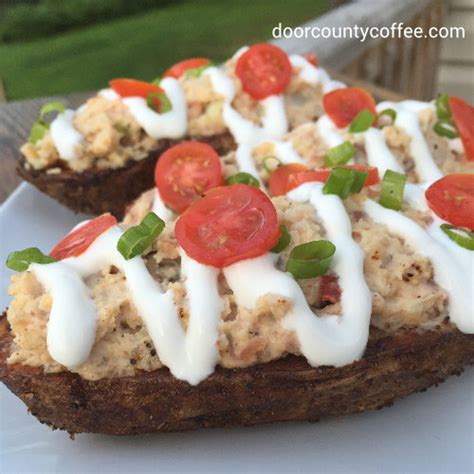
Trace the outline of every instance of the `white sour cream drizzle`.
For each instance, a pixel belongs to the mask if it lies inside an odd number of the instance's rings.
[[[83,135],[75,128],[73,123],[75,115],[74,111],[70,109],[66,109],[64,112],[59,114],[51,123],[50,128],[51,137],[61,159],[68,161],[78,158],[78,148],[81,144],[83,140]]]
[[[127,106],[132,115],[149,136],[155,139],[168,138],[172,138],[176,139],[185,136],[187,129],[187,106],[184,92],[176,79],[167,77],[162,80],[160,84],[171,103],[172,109],[165,113],[158,113],[151,109],[144,98],[138,97],[127,97],[122,99],[123,103]]]
[[[395,110],[397,114],[396,116],[395,125],[401,129],[410,136],[410,155],[414,162],[416,171],[421,181],[433,181],[442,177],[442,173],[436,164],[433,158],[420,126],[418,114],[421,110],[433,107],[433,104],[419,101],[408,100],[397,103],[391,102],[382,102],[377,105],[377,111],[380,112],[387,108],[391,108]]]
[[[163,201],[159,192],[158,188],[155,186],[154,190],[154,194],[152,207],[151,211],[159,216],[166,222],[167,222],[173,219],[173,213],[166,205]]]
[[[400,173],[404,173],[404,169],[399,163],[387,145],[383,131],[372,127],[363,133],[368,163],[369,166],[378,167],[380,176],[381,174],[382,177],[386,170],[390,169]]]
[[[345,141],[342,134],[334,123],[328,115],[324,114],[317,120],[316,125],[320,136],[323,140],[328,148],[332,148],[341,144]]]
[[[95,339],[96,308],[82,279],[113,264],[124,272],[128,289],[133,303],[144,322],[160,359],[164,365],[168,367],[175,377],[195,385],[213,372],[218,356],[216,345],[222,302],[217,289],[217,270],[194,261],[182,253],[182,270],[190,311],[188,330],[184,331],[181,325],[172,291],[163,292],[157,282],[152,278],[140,256],[126,261],[116,249],[116,244],[122,233],[118,227],[113,227],[100,236],[82,255],[46,265],[31,265],[31,269],[45,289],[52,294],[53,301],[48,327],[48,351],[55,360],[69,368],[74,368],[86,362]],[[206,295],[206,305],[202,304],[202,294]]]
[[[313,85],[322,84],[323,93],[327,93],[333,90],[346,87],[346,85],[339,81],[332,80],[328,74],[323,68],[314,66],[307,59],[300,55],[290,55],[289,58],[291,63],[294,68],[300,68],[299,77],[306,82]]]
[[[323,222],[329,239],[336,245],[337,250],[332,268],[338,274],[340,284],[343,289],[341,297],[342,315],[315,315],[309,307],[301,289],[292,276],[275,268],[273,255],[269,254],[257,258],[241,261],[224,269],[224,274],[238,304],[250,309],[254,308],[259,297],[268,294],[281,295],[293,300],[293,306],[283,321],[284,326],[290,330],[294,330],[299,342],[301,352],[312,365],[329,365],[340,366],[351,363],[361,357],[365,349],[368,337],[372,303],[372,298],[363,275],[363,253],[351,237],[351,224],[341,200],[336,195],[323,195],[321,183],[307,183],[289,193],[288,197],[292,200],[300,202],[309,201]]]

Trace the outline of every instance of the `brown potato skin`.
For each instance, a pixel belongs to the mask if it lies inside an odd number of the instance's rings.
[[[36,170],[26,166],[26,161],[23,157],[17,166],[17,171],[20,176],[43,192],[75,212],[87,213],[96,215],[109,212],[119,219],[123,217],[127,205],[140,196],[140,194],[154,186],[154,169],[158,158],[168,148],[181,141],[161,140],[157,148],[145,159],[138,161],[131,161],[123,168],[99,170],[93,168],[80,173],[74,172],[64,167],[59,174],[48,174],[46,169]],[[208,143],[215,148],[219,154],[224,154],[235,148],[235,142],[229,133],[214,136],[193,138],[193,141],[200,141]]]
[[[11,336],[7,319],[4,315],[0,320],[0,380],[27,405],[28,409],[41,422],[70,433],[90,432],[117,435],[130,435],[214,427],[246,426],[272,422],[301,420],[316,421],[323,417],[338,416],[391,405],[397,399],[439,383],[452,374],[460,374],[464,366],[474,364],[474,336],[462,334],[449,323],[440,330],[427,332],[403,331],[390,338],[374,332],[362,360],[343,367],[310,367],[302,357],[289,356],[273,362],[235,370],[217,368],[215,373],[197,386],[192,386],[173,377],[166,368],[132,377],[108,378],[95,381],[84,380],[79,375],[68,372],[45,374],[39,369],[17,365],[6,365]]]

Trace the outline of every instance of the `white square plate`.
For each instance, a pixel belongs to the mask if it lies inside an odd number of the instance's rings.
[[[4,474],[29,472],[86,473],[203,472],[207,473],[238,472],[311,472],[366,473],[411,472],[426,473],[449,472],[474,472],[474,369],[469,369],[460,377],[453,377],[441,386],[399,401],[392,407],[337,419],[326,420],[316,424],[291,423],[236,429],[221,429],[182,433],[151,435],[139,437],[110,437],[98,435],[80,435],[72,442],[66,434],[41,425],[27,413],[23,404],[2,385],[0,389],[0,471]],[[9,251],[36,245],[46,251],[75,224],[85,218],[74,214],[24,183],[0,209],[0,246],[1,274],[0,308],[6,307],[9,301],[7,290],[9,275],[3,264]]]

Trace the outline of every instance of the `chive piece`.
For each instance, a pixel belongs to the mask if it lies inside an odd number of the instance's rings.
[[[161,233],[165,227],[165,222],[154,213],[150,211],[144,218],[139,225],[131,227],[124,232],[117,243],[117,249],[127,261],[143,253]]]
[[[368,176],[368,172],[349,168],[334,167],[323,188],[323,194],[333,194],[338,195],[341,199],[345,199],[351,192],[360,192]]]
[[[156,85],[160,85],[160,83],[162,79],[162,78],[163,77],[160,76],[156,77],[153,81],[152,79],[151,83]]]
[[[459,135],[455,125],[453,121],[449,119],[439,119],[435,124],[433,128],[438,135],[452,139],[458,137]]]
[[[262,162],[263,167],[268,173],[272,173],[275,169],[281,166],[282,164],[281,160],[274,156],[270,155],[270,156],[265,157]],[[276,164],[273,166],[267,164],[273,160]]]
[[[162,114],[168,112],[172,109],[172,105],[170,100],[164,91],[158,91],[147,94],[146,100],[147,106],[158,113]]]
[[[58,114],[63,113],[65,109],[65,107],[63,103],[57,101],[44,104],[40,110],[39,117],[32,127],[30,133],[28,140],[29,142],[34,144],[43,138],[47,131],[50,127],[50,124],[46,120],[45,116],[52,112],[58,112]]]
[[[34,247],[33,248],[29,248],[19,251],[15,251],[9,254],[7,258],[6,265],[10,269],[21,272],[27,270],[31,263],[46,264],[56,262],[56,260],[48,255],[44,255],[38,248]]]
[[[381,186],[381,190],[379,203],[384,207],[395,210],[400,210],[402,206],[405,185],[408,176],[388,169],[384,174]]]
[[[453,241],[460,246],[471,251],[474,250],[474,232],[468,229],[448,224],[441,224],[440,227],[443,232]]]
[[[40,109],[39,120],[45,122],[45,116],[49,113],[53,112],[57,112],[59,114],[63,113],[65,111],[65,107],[63,103],[56,101],[57,102],[52,102],[44,104]]]
[[[362,109],[356,116],[352,121],[349,127],[349,133],[356,133],[363,132],[367,130],[371,127],[377,117],[367,109]]]
[[[277,243],[271,250],[271,252],[275,253],[279,253],[285,249],[290,243],[291,241],[291,237],[285,225],[280,225],[280,237]]]
[[[310,242],[296,246],[291,250],[287,264],[287,271],[291,273],[295,279],[301,279],[312,278],[323,275],[328,271],[336,248],[330,241],[324,240]]]
[[[212,62],[210,62],[199,67],[188,69],[185,73],[185,77],[189,78],[191,77],[195,78],[200,77],[204,70],[214,65]]]
[[[33,125],[30,132],[28,140],[30,143],[34,144],[43,138],[49,128],[49,124],[42,122],[38,120]]]
[[[231,185],[240,183],[245,184],[259,188],[260,187],[260,183],[259,182],[254,176],[249,173],[245,172],[240,172],[236,174],[231,176],[225,180],[225,184],[227,185]]]
[[[439,94],[435,102],[436,112],[438,119],[450,119],[451,117],[451,112],[449,104],[449,99],[448,94]]]
[[[377,123],[382,122],[384,117],[388,117],[391,121],[388,123],[380,123],[379,128],[382,128],[388,125],[393,125],[395,122],[397,114],[395,110],[392,108],[387,108],[380,112],[377,116]]]
[[[328,150],[325,158],[325,162],[327,166],[331,166],[342,165],[346,164],[354,155],[355,151],[353,146],[351,142],[346,141],[341,144],[331,148]]]

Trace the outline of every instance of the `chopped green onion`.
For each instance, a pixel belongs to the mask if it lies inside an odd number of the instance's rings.
[[[381,205],[387,208],[399,211],[402,206],[405,185],[408,176],[391,170],[387,170],[384,174],[381,186],[380,200],[379,201]]]
[[[158,92],[153,92],[147,95],[146,100],[148,107],[157,112],[161,114],[168,112],[172,109],[172,105],[170,100],[166,94],[162,91],[156,91]],[[155,102],[157,99],[160,105],[157,107]]]
[[[449,238],[460,246],[466,249],[470,250],[474,250],[474,232],[464,228],[448,224],[441,224],[440,228]]]
[[[156,85],[160,85],[160,83],[162,79],[162,78],[163,77],[159,76],[157,77],[152,81],[151,82],[151,83]]]
[[[452,139],[453,138],[457,138],[459,135],[455,125],[452,120],[448,119],[439,119],[435,124],[433,128],[438,135]]]
[[[43,138],[49,128],[49,124],[40,121],[36,121],[33,125],[30,132],[28,140],[30,143],[34,144]]]
[[[65,109],[65,105],[60,102],[51,102],[45,104],[41,107],[38,120],[32,126],[28,140],[29,142],[34,144],[43,138],[47,131],[50,127],[50,124],[46,121],[45,116],[52,112],[58,112],[58,114],[63,113]]]
[[[131,227],[124,232],[117,243],[117,249],[127,261],[128,260],[142,254],[162,232],[165,227],[165,222],[154,213],[150,211],[144,218],[139,225]]]
[[[362,109],[356,116],[352,121],[349,127],[349,133],[356,133],[363,132],[367,130],[371,127],[377,117],[367,109]]]
[[[397,114],[395,110],[392,108],[387,108],[380,112],[377,116],[377,122],[380,122],[385,116],[390,118],[390,124],[394,124],[396,119]],[[378,128],[384,128],[382,127],[389,125],[387,124],[381,123]]]
[[[451,117],[451,112],[449,104],[449,98],[447,94],[440,94],[436,99],[435,103],[436,111],[438,119],[450,119]]]
[[[214,65],[211,61],[208,63],[203,65],[195,68],[188,69],[185,73],[186,78],[192,77],[196,78],[201,76],[202,72],[206,69]]]
[[[364,171],[347,168],[341,168],[335,167],[332,171],[323,188],[323,194],[333,194],[338,195],[341,199],[345,199],[351,192],[354,193],[360,192],[368,175],[368,171]]]
[[[19,251],[14,251],[8,255],[6,263],[7,267],[13,270],[18,271],[26,271],[31,263],[46,264],[52,263],[56,261],[55,259],[47,255],[44,255],[38,248],[34,247],[33,248],[29,248]]]
[[[323,275],[328,271],[336,248],[330,241],[324,240],[310,242],[296,246],[291,250],[287,264],[287,271],[291,273],[296,279],[301,279],[312,278]]]
[[[354,155],[355,151],[353,146],[351,142],[346,141],[341,144],[331,148],[328,150],[325,158],[325,162],[327,166],[331,166],[342,165],[346,164]]]
[[[280,237],[277,243],[271,250],[271,252],[275,253],[279,253],[285,249],[289,244],[291,241],[291,237],[285,225],[280,225]]]
[[[56,102],[51,102],[43,105],[40,110],[39,119],[41,121],[45,121],[45,116],[49,113],[53,112],[57,112],[59,114],[63,113],[65,111],[65,107],[63,103],[62,103],[58,101]]]
[[[269,173],[273,172],[275,169],[282,165],[282,164],[281,160],[274,156],[268,156],[263,159],[262,164],[263,168]],[[276,163],[275,166],[272,166],[267,163],[273,161]]]
[[[254,176],[249,173],[245,172],[240,172],[234,175],[233,175],[226,179],[225,184],[229,185],[241,183],[245,184],[259,188],[260,187],[260,183],[259,182]]]

